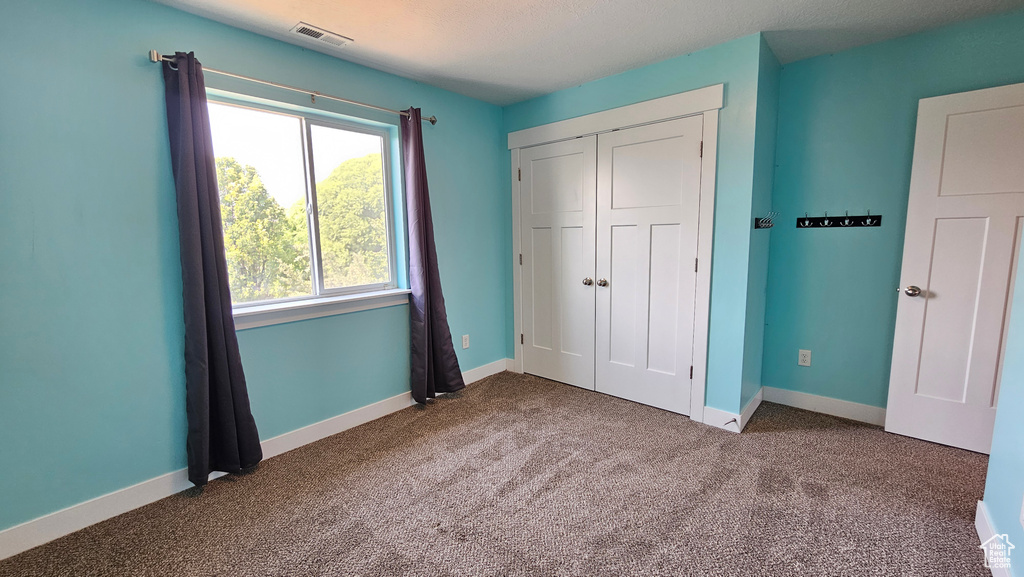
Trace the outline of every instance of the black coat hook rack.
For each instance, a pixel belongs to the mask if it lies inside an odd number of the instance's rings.
[[[771,211],[762,217],[755,217],[753,221],[754,223],[754,229],[771,229],[774,225],[774,219],[778,218],[779,214],[777,211]]]
[[[810,217],[805,212],[805,216],[797,218],[796,223],[796,227],[800,229],[821,228],[845,228],[868,227],[881,227],[882,215],[872,215],[869,210],[866,215],[850,216],[847,211],[843,216],[829,216],[827,212],[821,217]]]

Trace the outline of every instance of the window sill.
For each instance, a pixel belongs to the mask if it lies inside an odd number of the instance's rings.
[[[407,304],[411,291],[407,289],[392,289],[375,292],[311,298],[307,299],[237,308],[232,309],[236,330],[242,330],[361,311]]]

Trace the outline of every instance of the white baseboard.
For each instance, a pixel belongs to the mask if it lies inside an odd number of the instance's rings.
[[[763,387],[764,401],[776,403],[820,413],[836,416],[880,426],[884,426],[886,410],[878,407],[806,393],[765,386]]]
[[[705,406],[703,416],[703,423],[712,426],[728,431],[737,433],[741,432],[763,400],[763,387],[755,395],[746,405],[740,414],[731,413],[710,407]]]
[[[464,380],[467,385],[498,373],[508,370],[509,359],[500,359],[491,363],[463,372],[463,376]]]
[[[187,469],[181,469],[69,507],[0,531],[0,559],[4,559],[89,526],[167,497],[192,487],[187,477]],[[413,404],[411,394],[407,392],[260,442],[265,460],[270,458],[403,409]],[[505,370],[509,365],[508,358],[463,372],[464,381],[468,384]],[[225,475],[219,472],[211,474],[211,480]]]
[[[709,406],[705,406],[702,423],[732,432],[740,433],[739,423],[742,416],[717,409]]]
[[[277,436],[261,442],[264,459],[268,459],[308,444],[341,432],[411,406],[414,402],[410,393],[404,393],[377,402]]]
[[[187,470],[181,469],[69,507],[0,531],[0,560],[4,559],[102,521],[156,501],[192,487],[187,477]],[[217,478],[224,473],[214,473],[211,478]]]
[[[975,526],[979,539],[979,543],[984,543],[996,535],[996,530],[990,519],[987,508],[983,501],[978,501],[976,512]],[[1014,577],[1009,568],[999,567],[990,569],[991,574],[995,577]]]
[[[741,413],[740,424],[740,430],[743,430],[756,410],[760,405],[763,399],[764,392],[762,386],[752,399],[747,404]]]

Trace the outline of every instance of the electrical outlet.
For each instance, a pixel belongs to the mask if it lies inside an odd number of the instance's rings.
[[[811,351],[800,349],[798,355],[798,366],[811,366]]]
[[[462,336],[462,348],[467,350],[470,346],[470,338],[468,334]]]

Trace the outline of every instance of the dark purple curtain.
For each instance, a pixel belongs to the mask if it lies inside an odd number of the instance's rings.
[[[401,121],[401,132],[408,220],[411,297],[411,388],[413,398],[420,404],[439,393],[454,392],[465,387],[449,328],[438,268],[429,198],[422,137],[421,110],[411,107]]]
[[[184,307],[188,477],[197,486],[206,485],[210,471],[238,472],[256,465],[263,458],[257,430],[251,411],[234,327],[224,246],[215,163],[202,68],[192,53],[177,52],[175,62],[163,62],[171,157],[177,197]]]

